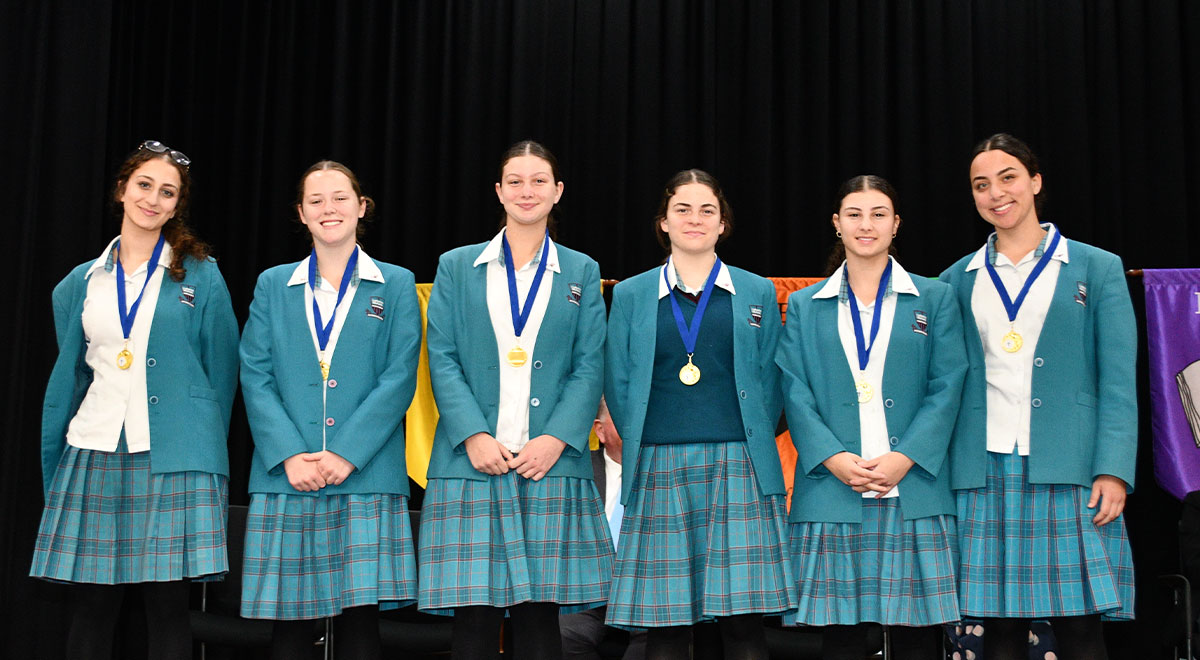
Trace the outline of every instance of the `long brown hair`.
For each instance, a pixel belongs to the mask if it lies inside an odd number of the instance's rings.
[[[187,224],[191,187],[191,180],[188,168],[180,165],[167,153],[157,153],[140,147],[123,162],[118,170],[115,183],[113,201],[119,218],[123,212],[122,197],[126,187],[134,172],[143,164],[153,159],[160,159],[174,167],[180,178],[180,187],[174,215],[163,226],[161,231],[166,241],[171,247],[172,255],[168,270],[170,277],[180,283],[187,273],[183,264],[186,257],[201,261],[209,257],[211,252],[210,246],[196,237]]]

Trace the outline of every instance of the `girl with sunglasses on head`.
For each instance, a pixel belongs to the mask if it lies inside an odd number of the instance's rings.
[[[786,526],[783,477],[774,435],[780,412],[779,374],[773,358],[782,329],[774,284],[756,275],[724,264],[716,255],[716,245],[733,231],[732,211],[715,177],[696,169],[679,172],[667,182],[654,223],[655,236],[669,255],[665,264],[616,285],[608,327],[605,398],[624,444],[621,539],[607,621],[611,626],[647,628],[646,658],[719,657],[738,660],[768,657],[762,616],[795,609],[794,582],[785,556]],[[716,620],[721,640],[702,641],[696,622]]]
[[[312,649],[313,620],[334,616],[338,657],[373,659],[382,655],[378,616],[380,604],[410,604],[416,597],[416,566],[410,525],[403,417],[415,391],[421,332],[414,277],[409,270],[370,258],[357,243],[375,206],[349,167],[325,159],[309,167],[300,178],[295,209],[300,222],[311,235],[312,252],[299,262],[274,267],[260,274],[241,343],[243,395],[254,440],[241,609],[244,617],[274,619],[272,657],[278,660],[303,657]]]
[[[555,158],[543,145],[527,140],[513,145],[503,154],[495,190],[504,211],[503,227],[489,242],[457,248],[441,255],[428,309],[428,350],[432,383],[439,414],[420,529],[420,609],[453,616],[452,659],[496,658],[501,625],[507,611],[512,623],[511,654],[524,660],[562,658],[558,614],[602,606],[608,597],[613,549],[603,505],[595,486],[588,446],[589,432],[601,394],[603,375],[604,312],[598,266],[592,259],[553,241],[553,213],[564,187]]]
[[[112,195],[121,220],[120,233],[95,260],[81,264],[55,287],[53,298],[59,353],[47,386],[43,415],[42,455],[45,504],[30,575],[73,584],[66,658],[110,658],[114,629],[127,585],[139,583],[145,603],[150,658],[191,658],[187,580],[217,580],[227,571],[225,530],[228,474],[227,433],[236,384],[238,330],[226,285],[206,245],[195,238],[186,224],[191,185],[188,157],[156,141],[146,141],[120,165]]]
[[[790,512],[791,562],[799,582],[799,624],[822,627],[822,657],[834,660],[858,660],[867,655],[865,621],[891,626],[892,657],[907,660],[941,657],[943,624],[957,621],[955,508],[946,457],[966,371],[961,316],[952,290],[946,284],[910,274],[890,255],[900,224],[894,187],[880,176],[856,176],[842,185],[832,222],[839,241],[834,248],[835,271],[824,283],[790,294],[786,328],[776,358],[781,369],[786,416],[798,456]]]
[[[1122,513],[1127,492],[1133,486],[1137,439],[1137,412],[1134,371],[1137,336],[1133,311],[1119,256],[1064,237],[1054,224],[1040,222],[1043,181],[1036,157],[1026,144],[1008,134],[997,134],[976,145],[970,167],[970,181],[978,214],[996,229],[984,246],[962,258],[939,276],[955,289],[963,314],[969,368],[951,452],[953,485],[958,491],[958,520],[961,552],[960,603],[964,617],[983,618],[985,657],[991,660],[1025,659],[1030,619],[1050,619],[1062,657],[1100,659],[1107,657],[1100,618],[1133,618],[1133,567]]]

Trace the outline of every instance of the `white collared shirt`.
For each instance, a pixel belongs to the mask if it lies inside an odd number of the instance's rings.
[[[659,300],[668,295],[672,287],[677,287],[685,293],[693,295],[700,295],[703,290],[691,290],[680,278],[673,262],[673,258],[669,257],[667,262],[662,268],[666,270],[668,282],[660,277],[659,282],[658,296]],[[730,272],[726,264],[722,262],[714,285],[727,291],[732,295],[736,295]]]
[[[500,391],[495,439],[512,452],[519,452],[529,441],[529,414],[533,357],[539,332],[550,299],[554,273],[560,273],[556,244],[550,239],[546,267],[521,337],[517,338],[514,330],[502,244],[504,232],[503,228],[487,245],[474,262],[474,266],[486,264],[487,297],[488,309],[497,344],[500,368]],[[519,311],[524,305],[541,259],[541,247],[534,258],[515,272]],[[529,356],[521,367],[512,367],[507,358],[509,350],[518,344]]]
[[[619,501],[622,482],[622,465],[611,458],[601,445],[601,452],[603,456],[605,469],[605,489],[603,502],[606,519],[611,520],[614,508]]]
[[[920,295],[910,276],[899,263],[890,257],[892,265],[891,280],[880,305],[880,299],[866,305],[856,298],[864,339],[868,341],[875,311],[878,307],[881,311],[878,335],[871,346],[866,371],[859,370],[856,338],[848,298],[839,302],[838,331],[845,356],[855,380],[865,379],[873,389],[873,396],[868,402],[858,404],[860,426],[861,456],[868,461],[894,450],[890,444],[882,388],[882,380],[894,317],[898,293]],[[844,262],[813,297],[814,299],[839,297],[843,289],[846,267]],[[899,496],[898,485],[882,497],[887,498]],[[877,492],[862,493],[863,498],[876,498]],[[845,285],[846,295],[853,295],[852,291]]]
[[[359,247],[358,261],[341,303],[337,304],[338,289],[341,282],[332,282],[320,277],[318,269],[317,276],[318,282],[316,288],[309,286],[308,275],[310,256],[302,260],[294,270],[286,286],[304,285],[305,294],[304,299],[305,315],[312,340],[314,349],[313,360],[326,362],[332,368],[335,350],[342,328],[351,309],[360,281],[365,280],[383,283],[384,279],[381,271],[371,258]],[[314,323],[313,305],[314,295],[324,323],[329,323],[330,315],[334,314],[333,326],[324,352],[322,354]],[[329,384],[327,380],[323,384],[323,403],[322,420],[326,417],[324,408]],[[324,449],[327,426],[322,425]]]
[[[1062,264],[1068,263],[1068,240],[1060,239],[1051,259],[1030,289],[1013,323],[1009,322],[1006,310],[984,265],[994,234],[966,265],[966,272],[977,270],[971,303],[984,351],[987,388],[987,449],[991,452],[1011,454],[1015,445],[1019,455],[1028,456],[1031,416],[1032,382],[1036,346],[1051,303]],[[1056,230],[1052,225],[1042,224],[1048,233],[1041,244],[1014,264],[1003,254],[996,253],[995,268],[1010,297],[1014,301]],[[1000,343],[1011,328],[1018,332],[1023,340],[1023,347],[1015,353],[1005,352]]]
[[[170,263],[172,251],[169,245],[165,245],[158,262],[147,277],[149,261],[132,272],[125,272],[125,291],[127,308],[142,294],[141,302],[130,333],[128,349],[133,355],[131,368],[123,370],[117,367],[116,360],[125,343],[118,310],[117,288],[114,247],[119,237],[113,239],[87,272],[87,292],[83,302],[82,321],[86,345],[85,362],[93,371],[93,380],[68,428],[66,442],[77,448],[111,452],[117,449],[123,428],[130,453],[149,451],[150,447],[146,374],[147,346],[163,276]]]

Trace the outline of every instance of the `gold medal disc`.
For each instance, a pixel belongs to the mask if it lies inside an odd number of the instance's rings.
[[[519,346],[515,346],[507,352],[507,360],[510,365],[518,368],[526,364],[528,357],[527,352]]]
[[[868,402],[873,398],[873,388],[871,384],[865,380],[861,380],[856,383],[857,399],[860,404]]]
[[[320,360],[319,363],[323,381],[324,380],[328,380],[329,376],[330,367],[329,363],[325,362],[324,360]]]
[[[701,374],[699,368],[694,365],[689,356],[689,361],[679,370],[679,378],[682,383],[688,386],[694,385],[700,380]]]
[[[1023,339],[1021,335],[1014,330],[1011,330],[1003,336],[1001,343],[1003,350],[1009,353],[1014,353],[1019,351],[1023,345]]]
[[[119,369],[126,370],[130,368],[133,362],[133,355],[127,348],[123,348],[117,355],[116,363]]]

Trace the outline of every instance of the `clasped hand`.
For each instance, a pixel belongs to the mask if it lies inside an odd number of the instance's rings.
[[[284,460],[284,468],[291,486],[302,493],[316,491],[328,485],[338,485],[344,482],[355,468],[353,464],[332,451],[325,450],[317,452],[296,454]]]
[[[516,456],[488,433],[477,433],[467,438],[464,443],[468,457],[473,467],[484,474],[501,475],[511,470],[515,470],[519,476],[537,481],[544,477],[557,461],[565,447],[565,443],[551,435],[541,435],[529,440]]]
[[[823,461],[823,465],[840,481],[860,493],[875,492],[877,498],[882,497],[892,490],[902,480],[914,463],[911,459],[899,452],[888,452],[874,459],[866,460],[856,454],[844,451],[836,454]]]

